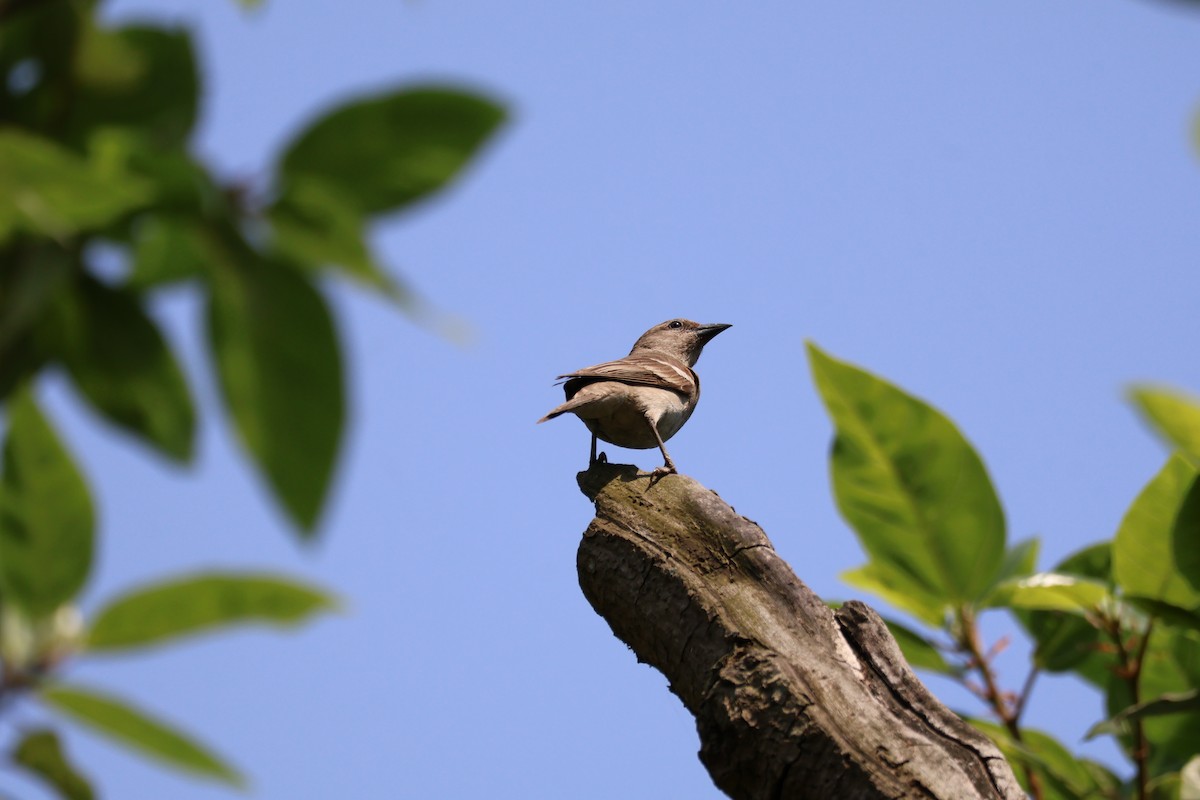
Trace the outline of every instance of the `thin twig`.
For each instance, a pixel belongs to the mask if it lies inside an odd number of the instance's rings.
[[[1018,724],[1025,710],[1035,682],[1040,673],[1039,667],[1035,664],[1031,669],[1027,676],[1017,700],[1013,713],[1014,722]]]
[[[970,657],[969,665],[977,670],[984,683],[981,696],[990,706],[1015,742],[1022,743],[1022,736],[1018,721],[1024,702],[1032,683],[1034,672],[1028,677],[1021,697],[1015,702],[1007,701],[998,686],[997,680],[989,659],[982,647],[978,628],[973,614],[968,608],[960,608],[958,612],[960,646]],[[1043,800],[1044,794],[1040,779],[1029,762],[1021,760],[1021,766],[1025,774],[1029,794],[1036,800]]]

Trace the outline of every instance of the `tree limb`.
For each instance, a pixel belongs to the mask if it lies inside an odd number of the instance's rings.
[[[1003,798],[1013,800],[1024,797],[1006,761],[992,742],[940,704],[915,677],[881,619],[866,605],[852,601],[835,613],[803,584],[775,551],[761,528],[739,515],[713,492],[686,476],[670,475],[650,486],[650,475],[630,466],[599,463],[578,476],[581,489],[596,504],[596,516],[585,532],[576,560],[582,590],[593,607],[638,656],[666,674],[673,690],[696,717],[701,743],[700,757],[718,787],[737,800],[900,798]]]

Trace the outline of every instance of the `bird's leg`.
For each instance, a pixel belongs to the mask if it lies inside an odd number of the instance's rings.
[[[667,450],[654,421],[647,417],[647,421],[656,440],[659,448],[664,458],[664,465],[655,469],[652,474],[652,482],[657,480],[666,475],[678,473],[676,467]]]
[[[589,467],[598,463],[607,463],[607,458],[606,454],[602,452],[597,455],[597,435],[593,433],[591,438],[591,442],[589,462]]]

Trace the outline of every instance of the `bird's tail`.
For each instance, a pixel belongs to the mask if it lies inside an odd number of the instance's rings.
[[[536,422],[538,424],[553,419],[565,413],[569,413],[578,407],[584,405],[586,401],[579,399],[574,399],[566,402],[553,409]]]

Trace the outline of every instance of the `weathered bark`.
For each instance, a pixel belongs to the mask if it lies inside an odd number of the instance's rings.
[[[738,515],[712,491],[686,476],[669,475],[651,486],[649,474],[627,465],[597,464],[579,476],[580,487],[596,504],[596,516],[584,534],[577,558],[580,585],[589,602],[641,659],[660,669],[696,720],[701,743],[700,757],[718,787],[737,800],[896,798],[1024,798],[1010,768],[994,744],[939,703],[914,676],[882,621],[868,606],[852,601],[835,613],[797,578],[756,524]]]

